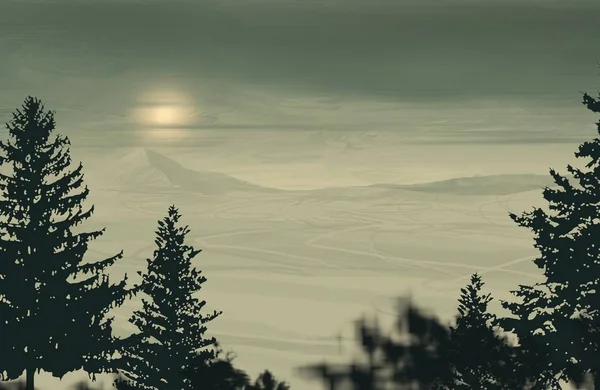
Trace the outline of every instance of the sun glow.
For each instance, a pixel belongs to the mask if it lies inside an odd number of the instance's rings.
[[[166,127],[188,125],[193,119],[195,111],[193,107],[189,107],[174,105],[156,105],[136,108],[134,111],[134,118],[137,123],[147,126]]]
[[[186,94],[171,86],[163,86],[160,88],[156,87],[139,95],[137,99],[137,103],[130,111],[130,116],[135,124],[143,129],[144,135],[154,138],[166,139],[175,138],[181,138],[185,133],[184,129],[193,123],[199,111],[194,105],[192,99]]]

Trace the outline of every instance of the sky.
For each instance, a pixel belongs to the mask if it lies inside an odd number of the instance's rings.
[[[581,104],[581,91],[597,91],[600,55],[597,44],[600,28],[596,20],[600,3],[584,0],[569,1],[369,0],[146,0],[59,0],[53,1],[5,0],[0,3],[0,81],[5,92],[0,99],[0,113],[5,118],[29,95],[39,96],[55,112],[64,132],[87,146],[117,146],[162,143],[189,146],[202,141],[200,134],[233,131],[323,131],[395,133],[411,143],[462,144],[495,144],[570,143],[590,137],[594,120]]]

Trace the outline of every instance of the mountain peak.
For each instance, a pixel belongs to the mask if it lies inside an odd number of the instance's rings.
[[[214,195],[222,194],[230,192],[275,192],[276,190],[248,183],[222,173],[207,171],[197,171],[185,167],[176,161],[162,154],[148,148],[137,148],[126,155],[120,158],[111,166],[106,166],[103,172],[103,181],[110,187],[128,191],[142,192],[165,191],[181,191]]]

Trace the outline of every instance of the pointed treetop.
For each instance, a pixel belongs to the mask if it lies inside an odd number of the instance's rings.
[[[471,275],[471,282],[473,285],[482,286],[483,286],[483,282],[481,277],[477,272]]]
[[[5,125],[11,135],[17,139],[24,139],[31,140],[35,143],[42,143],[46,142],[53,131],[56,125],[53,111],[45,111],[45,107],[40,99],[28,96],[25,100],[20,109],[15,110],[12,120]]]
[[[480,321],[479,325],[483,326],[485,328],[487,327],[486,322],[496,319],[494,315],[488,312],[487,306],[492,300],[491,294],[482,294],[482,288],[484,283],[481,277],[477,272],[471,275],[471,283],[460,290],[461,294],[458,300],[459,302],[458,310],[460,315],[458,321]]]
[[[170,219],[176,222],[179,220],[180,216],[178,209],[175,205],[171,205],[168,209],[168,219]]]

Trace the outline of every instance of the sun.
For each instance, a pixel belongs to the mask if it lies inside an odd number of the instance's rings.
[[[177,123],[181,119],[178,107],[162,106],[164,107],[158,107],[151,109],[149,113],[151,117],[149,121],[161,125],[171,125]]]
[[[137,125],[147,129],[151,128],[174,129],[188,126],[193,122],[198,110],[193,104],[192,100],[185,94],[172,87],[167,89],[163,87],[148,91],[138,96],[136,104],[130,111],[133,122]]]
[[[193,112],[190,107],[183,107],[170,105],[172,106],[159,106],[149,109],[148,115],[149,115],[148,121],[157,125],[164,126],[171,126],[188,123]]]
[[[135,123],[144,126],[157,127],[184,126],[190,124],[192,121],[196,110],[191,106],[169,105],[146,105],[141,107],[137,107],[131,111]]]

